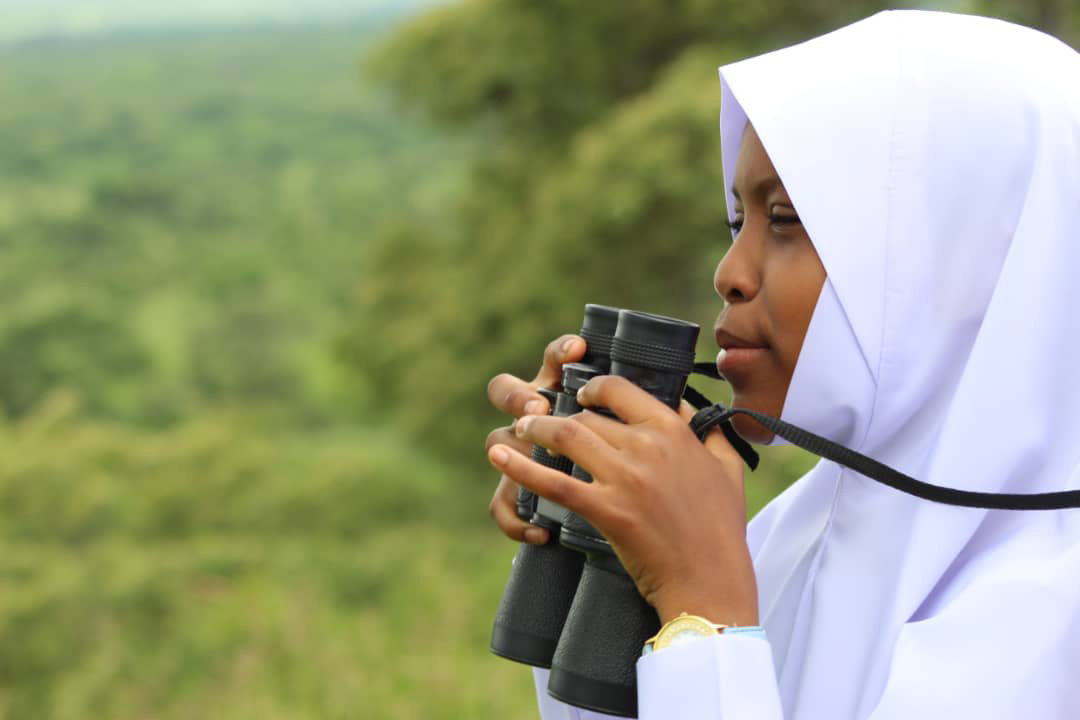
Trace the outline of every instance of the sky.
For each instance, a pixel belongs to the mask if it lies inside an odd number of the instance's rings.
[[[407,10],[414,7],[433,4],[432,0],[0,0],[0,42],[11,42],[43,35],[62,35],[95,33],[119,30],[173,28],[200,26],[216,27],[274,23],[284,24],[357,17],[368,13],[390,10]]]

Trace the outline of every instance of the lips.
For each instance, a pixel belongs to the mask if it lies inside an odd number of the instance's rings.
[[[737,374],[740,369],[752,364],[764,356],[768,347],[762,343],[750,341],[721,328],[717,327],[715,333],[717,343],[720,348],[716,362],[718,371],[728,379],[733,379],[727,375],[733,372]]]
[[[750,341],[723,329],[717,326],[714,331],[717,344],[720,348],[728,350],[735,348],[750,349],[748,348],[762,349],[766,347],[764,343]]]

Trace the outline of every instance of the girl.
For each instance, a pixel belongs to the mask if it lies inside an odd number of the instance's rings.
[[[780,416],[932,484],[988,492],[1044,492],[1080,488],[1080,212],[1080,55],[1049,36],[997,20],[941,13],[889,11],[806,43],[724,67],[721,130],[733,244],[715,273],[715,288],[725,302],[716,327],[719,370],[733,386],[733,405]],[[596,378],[582,391],[582,404],[610,407],[626,424],[587,412],[569,419],[545,417],[546,403],[534,389],[557,382],[559,364],[580,358],[584,341],[570,336],[549,346],[541,372],[530,384],[503,374],[488,386],[493,403],[519,419],[489,438],[488,459],[505,474],[491,504],[496,523],[512,538],[543,542],[545,532],[517,521],[512,500],[519,483],[583,515],[609,538],[642,593],[666,623],[685,611],[718,625],[763,626],[761,635],[711,629],[644,656],[637,665],[641,718],[872,718],[1071,718],[1080,716],[1080,510],[1017,512],[944,506],[908,496],[824,460],[745,525],[741,461],[718,432],[701,445],[679,415],[618,377]],[[593,473],[589,486],[532,463],[522,451],[534,442],[565,454]],[[549,699],[543,670],[537,672],[541,713],[545,719],[601,717]],[[735,428],[753,442],[770,442],[769,432],[744,417]]]

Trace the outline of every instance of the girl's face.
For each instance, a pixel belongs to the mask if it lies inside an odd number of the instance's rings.
[[[714,327],[719,348],[717,367],[733,388],[732,406],[754,410],[779,417],[804,338],[826,274],[825,270],[773,165],[752,126],[746,126],[736,165],[733,190],[736,199],[732,226],[735,233],[734,242],[717,267],[713,285],[726,303]],[[731,421],[739,434],[750,441],[761,443],[770,441],[773,434],[749,417],[737,416]]]

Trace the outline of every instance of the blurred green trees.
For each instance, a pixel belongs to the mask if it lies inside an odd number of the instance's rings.
[[[165,431],[128,428],[85,418],[73,393],[54,392],[17,422],[0,423],[0,582],[0,718],[88,718],[396,718],[525,717],[531,704],[529,677],[519,666],[492,661],[485,647],[490,604],[497,600],[511,547],[476,529],[456,497],[455,476],[389,433],[252,431],[249,413],[215,412]],[[482,676],[504,692],[468,680]]]
[[[600,2],[505,0],[467,0],[429,11],[394,33],[367,59],[368,70],[396,93],[400,101],[450,128],[466,128],[482,137],[468,183],[457,203],[432,218],[398,212],[368,244],[369,257],[355,300],[354,322],[345,344],[356,367],[376,388],[374,410],[461,464],[481,460],[475,428],[499,423],[483,401],[483,382],[501,370],[531,377],[546,341],[577,328],[586,301],[650,310],[710,325],[719,305],[711,289],[711,274],[727,243],[717,124],[720,90],[715,70],[719,64],[811,37],[888,7],[905,6],[869,0],[848,3],[746,2],[707,0]],[[1080,20],[1076,2],[989,0],[985,3],[908,3],[913,6],[989,12],[1069,34]],[[707,332],[700,353],[711,354]]]
[[[491,667],[483,640],[488,613],[463,610],[496,600],[508,550],[484,521],[484,498],[456,492],[456,475],[399,434],[360,413],[367,392],[355,376],[343,375],[334,342],[349,319],[348,300],[371,225],[400,202],[433,210],[460,178],[470,139],[441,137],[423,122],[398,118],[383,93],[356,79],[356,57],[379,27],[366,26],[121,35],[0,47],[0,553],[0,718],[340,718],[373,717],[457,719],[462,714],[511,717],[528,705],[528,679],[515,667]],[[512,692],[496,696],[459,680],[462,675],[491,677]]]
[[[329,30],[255,31],[91,38],[65,43],[30,43],[0,50],[0,303],[0,408],[21,417],[57,386],[79,391],[83,412],[103,418],[164,426],[218,406],[258,404],[283,416],[355,422],[361,391],[354,378],[343,378],[333,342],[347,318],[349,293],[362,261],[367,229],[405,197],[427,206],[464,175],[459,162],[469,140],[438,137],[421,122],[400,122],[383,93],[356,81],[356,56],[378,27],[366,26]]]
[[[719,87],[715,69],[723,62],[803,38],[878,9],[876,1],[830,5],[779,2],[760,5],[720,1],[591,3],[472,0],[431,11],[392,35],[368,60],[369,67],[408,104],[451,126],[464,126],[481,134],[481,147],[466,189],[456,205],[435,220],[397,217],[369,242],[366,273],[356,295],[355,322],[347,344],[356,365],[376,388],[376,409],[459,462],[481,460],[475,428],[497,423],[482,398],[486,378],[506,369],[531,377],[546,341],[578,327],[585,302],[646,309],[711,325],[717,306],[711,287],[712,270],[726,246],[718,133]]]

